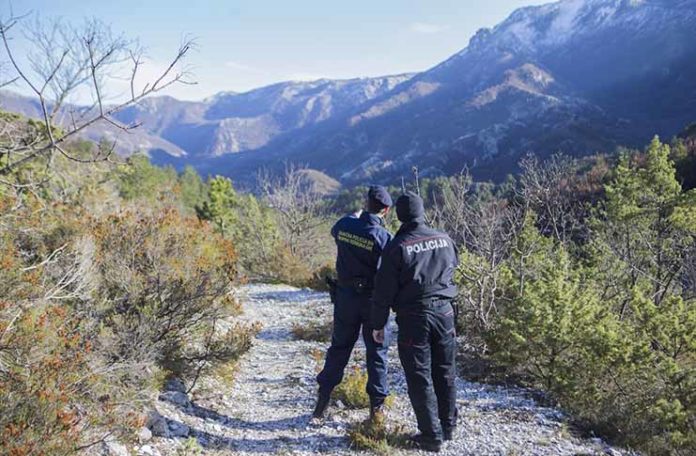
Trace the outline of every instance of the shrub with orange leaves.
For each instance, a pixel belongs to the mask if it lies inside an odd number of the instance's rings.
[[[178,375],[192,387],[199,376],[213,366],[235,360],[249,348],[254,329],[235,320],[240,311],[232,290],[237,278],[237,256],[231,243],[211,231],[207,224],[168,209],[154,215],[140,209],[104,217],[87,214],[80,204],[51,202],[27,194],[16,197],[0,195],[0,386],[0,439],[3,455],[62,455],[93,447],[108,436],[128,440],[143,423],[143,413],[167,374]]]
[[[184,217],[176,210],[170,209],[154,215],[146,215],[130,212],[112,216],[94,223],[93,231],[95,243],[95,264],[100,278],[96,293],[97,302],[108,303],[99,311],[103,316],[105,348],[114,359],[140,363],[151,363],[168,372],[193,382],[200,373],[216,362],[234,360],[250,346],[252,329],[238,324],[229,324],[233,314],[238,311],[233,296],[233,286],[237,278],[237,256],[231,242],[216,234],[208,224],[193,218]]]

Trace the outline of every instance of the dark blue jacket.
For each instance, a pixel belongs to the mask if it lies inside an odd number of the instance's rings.
[[[392,235],[385,229],[383,219],[365,211],[358,217],[351,215],[343,217],[333,226],[331,233],[336,242],[338,252],[337,253],[336,267],[339,284],[360,280],[366,281],[372,284],[378,267],[380,257],[385,247],[391,241]]]
[[[454,298],[457,294],[457,288],[454,282],[454,273],[459,261],[455,245],[448,235],[428,227],[421,219],[403,224],[383,254],[380,267],[376,275],[371,318],[371,322],[374,328],[383,328],[387,322],[390,308],[397,311],[417,305],[421,302],[434,298]]]

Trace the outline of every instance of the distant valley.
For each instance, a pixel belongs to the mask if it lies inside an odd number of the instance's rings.
[[[141,150],[150,153],[156,162],[181,166],[191,164],[204,174],[224,174],[238,180],[248,180],[260,168],[276,168],[286,162],[303,163],[348,185],[369,181],[394,182],[416,165],[423,175],[452,174],[467,166],[478,178],[497,180],[514,171],[519,158],[530,151],[544,157],[560,151],[575,156],[614,151],[619,146],[642,147],[655,133],[669,139],[696,118],[696,0],[565,0],[552,4],[518,9],[493,29],[481,29],[461,52],[423,73],[356,79],[280,83],[243,93],[221,93],[200,102],[186,102],[167,97],[152,97],[117,114],[122,123],[141,122],[143,126],[129,135],[101,126],[85,133],[90,139],[118,136],[120,154]],[[39,107],[34,100],[4,91],[0,95],[0,108],[37,117]]]

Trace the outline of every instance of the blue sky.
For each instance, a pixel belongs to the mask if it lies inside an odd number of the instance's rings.
[[[548,2],[529,0],[370,0],[337,1],[333,0],[198,0],[13,0],[12,6],[16,14],[31,11],[45,17],[59,16],[71,21],[79,21],[86,17],[96,17],[111,24],[113,28],[139,40],[147,49],[150,71],[154,71],[166,62],[184,36],[194,36],[199,47],[189,60],[199,85],[174,87],[168,93],[181,99],[201,99],[223,90],[241,91],[285,80],[373,76],[425,70],[463,48],[476,29],[497,24],[518,7]],[[0,0],[0,8],[7,10],[8,0]]]

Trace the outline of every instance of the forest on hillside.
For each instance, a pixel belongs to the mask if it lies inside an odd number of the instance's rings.
[[[63,156],[37,159],[6,175],[0,195],[2,282],[0,394],[3,398],[0,429],[13,454],[70,453],[114,433],[126,439],[144,423],[148,404],[166,378],[177,377],[193,388],[199,376],[237,360],[249,345],[255,328],[235,324],[222,331],[219,320],[232,321],[241,310],[234,298],[234,285],[246,281],[273,281],[320,289],[332,268],[333,246],[328,230],[338,215],[361,208],[362,187],[330,196],[316,195],[301,168],[289,167],[283,176],[261,178],[259,195],[239,193],[229,179],[217,176],[202,179],[191,167],[181,172],[151,165],[145,156],[135,155],[123,162],[78,164]],[[499,185],[473,182],[467,174],[418,182],[433,224],[447,231],[460,245],[461,265],[458,271],[463,374],[490,381],[516,382],[544,390],[583,424],[649,454],[687,454],[695,446],[696,278],[695,256],[696,194],[693,189],[693,137],[665,144],[656,139],[644,149],[579,161],[559,156],[543,163],[530,156],[521,165],[524,173]],[[36,133],[36,123],[4,112],[0,118],[4,131]],[[89,156],[98,145],[76,140],[65,147],[75,156]],[[0,139],[3,145],[18,138],[6,133]],[[399,228],[393,216],[389,226]]]
[[[359,187],[328,196],[319,191],[301,166],[289,165],[283,174],[259,176],[257,194],[239,192],[228,178],[153,166],[144,155],[116,158],[108,141],[97,143],[76,139],[80,124],[58,126],[49,111],[57,108],[41,99],[46,116],[41,122],[6,112],[0,113],[0,440],[4,455],[69,454],[88,450],[108,438],[133,439],[148,419],[148,407],[164,383],[176,377],[191,391],[201,377],[233,365],[248,350],[257,328],[237,319],[243,310],[235,297],[235,286],[245,281],[273,281],[321,289],[325,275],[332,274],[333,243],[328,230],[337,216],[361,208],[364,188]],[[429,222],[448,232],[458,244],[461,257],[458,271],[462,372],[488,381],[515,382],[544,391],[583,424],[624,445],[655,455],[684,455],[696,452],[696,168],[696,137],[692,129],[667,143],[656,138],[642,150],[621,150],[615,154],[576,159],[559,155],[543,162],[530,155],[519,164],[523,172],[501,184],[474,182],[468,174],[407,182],[426,198]],[[78,74],[99,93],[99,73],[124,44],[87,23],[86,59]],[[71,90],[69,74],[48,70],[43,90]],[[133,104],[165,84],[181,80],[183,73],[166,73],[145,91],[132,93]],[[97,107],[77,122],[113,122],[98,99]],[[392,230],[399,228],[393,215],[388,222]],[[11,23],[0,24],[3,39]],[[173,63],[187,52],[184,44]]]

